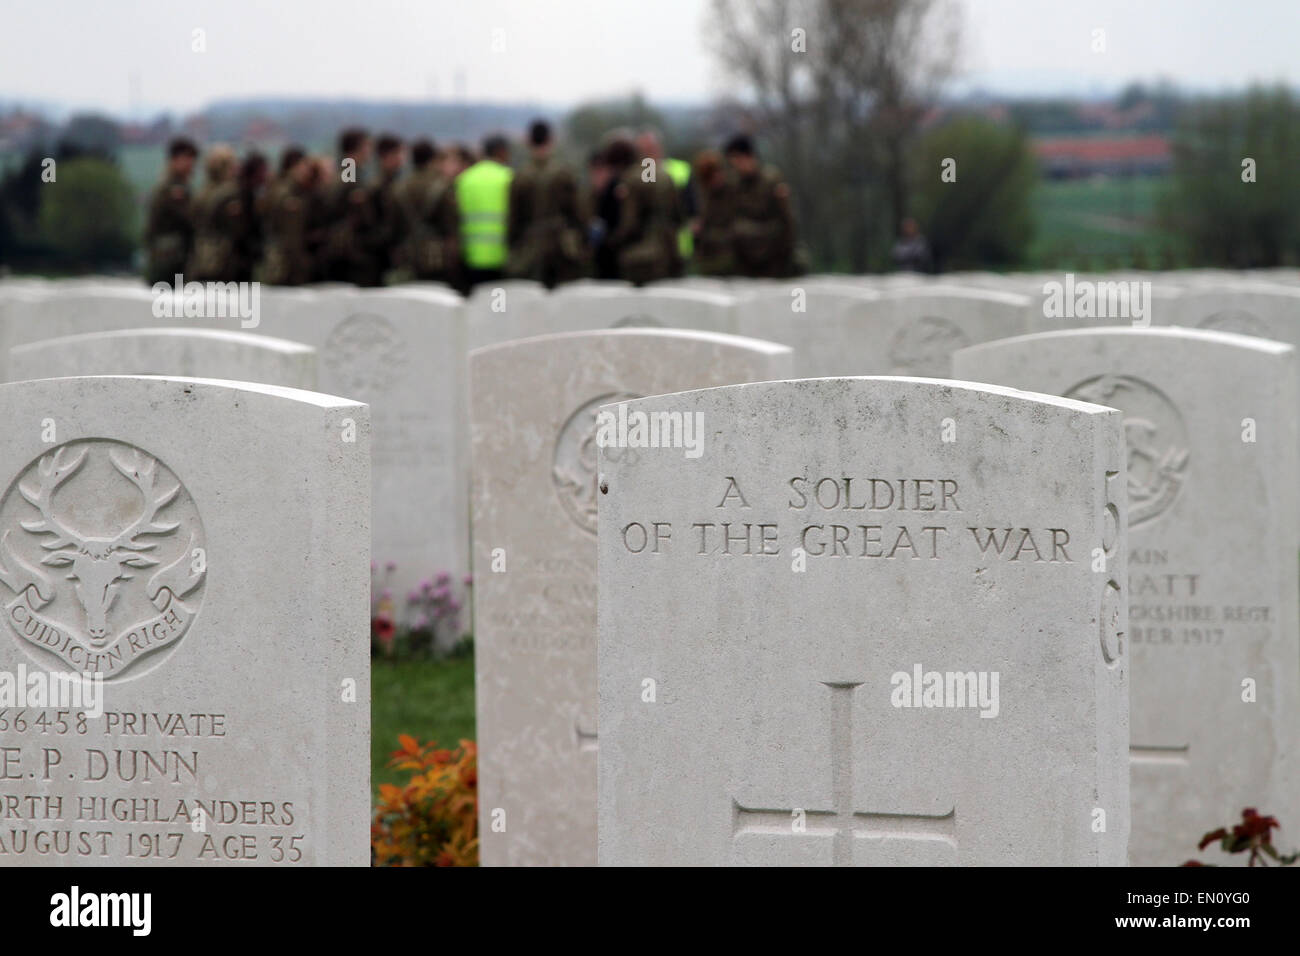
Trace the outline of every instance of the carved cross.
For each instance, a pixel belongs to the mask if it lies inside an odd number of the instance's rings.
[[[799,833],[793,825],[795,810],[755,809],[743,807],[733,799],[733,837],[755,833],[832,839],[832,861],[835,866],[852,866],[854,838],[884,838],[944,842],[955,848],[955,808],[941,815],[862,812],[853,810],[854,774],[852,728],[852,694],[861,683],[824,683],[831,690],[831,765],[833,810],[805,810],[805,830]]]

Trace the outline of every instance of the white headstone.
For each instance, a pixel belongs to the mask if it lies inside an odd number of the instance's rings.
[[[10,354],[8,377],[14,381],[44,378],[123,374],[198,377],[276,385],[307,390],[316,389],[316,350],[310,346],[273,337],[231,331],[188,328],[157,328],[83,334],[45,340],[14,348]]]
[[[1243,336],[1178,329],[1119,329],[1041,334],[987,344],[957,354],[955,374],[1106,404],[1123,410],[1128,443],[1130,625],[1132,650],[1132,764],[1133,826],[1130,861],[1136,865],[1176,865],[1193,856],[1201,835],[1239,817],[1244,807],[1300,809],[1300,614],[1297,610],[1297,375],[1295,351],[1285,344]]]
[[[464,315],[459,297],[434,292],[394,290],[335,292],[319,296],[264,319],[258,331],[312,344],[317,350],[319,389],[369,403],[372,424],[373,554],[378,566],[396,565],[387,582],[401,601],[423,581],[444,570],[458,580],[469,568],[467,445],[464,366]],[[438,636],[443,649],[460,637],[459,633]],[[408,618],[403,607],[398,617]]]
[[[0,775],[15,807],[0,831],[0,865],[367,865],[369,861],[368,420],[364,405],[310,392],[196,379],[107,377],[34,381],[0,386],[0,457],[7,489],[0,501],[0,693],[6,726],[0,746]],[[74,689],[53,679],[56,674],[86,674],[90,680]]]
[[[551,329],[548,323],[551,296],[540,283],[518,280],[478,285],[464,303],[465,318],[467,333],[467,347],[471,350],[503,342],[545,334]]]
[[[654,451],[628,461],[602,451],[599,516],[600,864],[609,865],[831,864],[842,865],[1118,865],[1124,861],[1128,828],[1128,688],[1123,647],[1123,440],[1118,413],[1094,405],[961,382],[903,378],[859,378],[764,383],[628,401],[627,415],[673,410],[702,415],[709,440],[701,459],[686,464]],[[1113,551],[1110,574],[1093,570],[1093,549]]]
[[[627,327],[671,328],[720,333],[731,331],[733,299],[730,295],[693,289],[652,287],[608,290],[565,286],[552,293],[548,321],[549,331],[555,333]]]
[[[702,333],[646,329],[619,330],[540,337],[473,352],[470,360],[474,475],[475,631],[481,861],[487,865],[596,863],[596,734],[596,412],[601,404],[620,398],[789,375],[790,350],[770,343]],[[684,449],[627,450],[627,454],[671,455],[680,467],[692,465]]]
[[[1300,346],[1300,287],[1276,282],[1251,281],[1228,283],[1203,283],[1193,287],[1182,297],[1177,310],[1165,316],[1165,324],[1176,324],[1181,326],[1261,337]]]
[[[877,361],[881,350],[881,344],[871,337],[861,314],[861,307],[879,301],[881,294],[867,287],[802,285],[798,279],[746,287],[739,293],[734,308],[734,330],[736,334],[782,343],[795,350],[795,375],[802,377],[817,377],[862,374],[870,362]]]

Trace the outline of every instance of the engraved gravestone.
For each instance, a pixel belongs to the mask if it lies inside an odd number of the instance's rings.
[[[647,329],[622,329],[539,337],[476,351],[470,356],[473,486],[474,587],[481,858],[484,865],[595,864],[595,755],[596,747],[595,623],[597,468],[597,412],[602,404],[647,394],[785,376],[790,372],[790,350],[770,343],[704,333]],[[627,446],[622,453],[634,458],[645,451]],[[686,448],[672,451],[681,467]]]
[[[1300,288],[1274,281],[1254,279],[1249,281],[1200,283],[1188,290],[1181,299],[1179,310],[1166,316],[1168,322],[1190,327],[1261,337],[1300,346]]]
[[[396,563],[388,583],[399,597],[419,587],[419,582],[445,570],[459,579],[469,568],[467,439],[465,423],[464,316],[459,297],[428,290],[335,291],[289,305],[264,321],[260,330],[316,346],[320,390],[370,404],[373,430],[372,499],[373,555],[378,564]],[[443,649],[460,636],[446,633],[439,636]]]
[[[268,336],[222,330],[186,328],[150,328],[74,335],[40,341],[14,348],[10,353],[9,376],[14,381],[43,378],[123,374],[199,377],[251,382],[311,390],[316,388],[316,350],[310,346]]]
[[[601,452],[599,508],[599,862],[603,865],[1120,865],[1126,853],[1128,702],[1124,596],[1123,440],[1118,413],[1089,404],[962,382],[904,378],[855,378],[762,383],[640,399],[618,409],[650,418],[669,410],[702,416],[708,443],[701,458],[687,463],[651,448],[632,460]]]
[[[463,305],[466,326],[467,348],[471,350],[503,342],[546,334],[552,331],[549,323],[551,296],[541,283],[522,280],[510,280],[497,283],[487,283],[476,286]]]
[[[885,347],[878,339],[871,337],[862,317],[862,307],[880,301],[881,293],[863,285],[801,284],[798,279],[739,287],[733,313],[733,331],[737,334],[781,343],[791,347],[795,354],[795,374],[801,377],[816,377],[863,374],[872,363],[879,362]]]
[[[0,500],[0,775],[8,802],[0,830],[0,865],[367,865],[369,801],[368,516],[368,420],[365,405],[305,391],[200,379],[104,377],[39,380],[0,386],[0,414],[9,425],[0,444],[5,489]]]
[[[206,299],[158,295],[146,288],[67,291],[45,297],[14,314],[0,313],[0,335],[10,348],[49,338],[116,330],[182,326],[289,340],[315,348],[317,386],[324,392],[369,403],[374,429],[373,469],[373,549],[377,562],[396,565],[387,583],[402,597],[439,570],[460,577],[468,568],[468,487],[464,381],[464,311],[460,297],[435,290],[320,288],[311,290],[259,288],[256,326],[239,311],[253,302],[252,296]],[[444,647],[460,635],[441,635]]]
[[[551,295],[548,332],[584,331],[604,328],[645,327],[677,328],[728,334],[732,329],[733,296],[716,292],[679,288],[652,287],[616,289],[562,287]]]
[[[1194,855],[1199,836],[1240,815],[1244,807],[1300,808],[1296,761],[1300,756],[1300,615],[1297,610],[1296,357],[1290,345],[1232,334],[1169,328],[1143,330],[1109,328],[1024,336],[959,352],[955,363],[958,376],[1062,394],[1123,410],[1128,465],[1130,622],[1132,654],[1132,771],[1133,827],[1130,858],[1134,865],[1175,865]]]
[[[952,352],[971,344],[1014,335],[1025,331],[1031,299],[1027,296],[992,290],[934,284],[891,289],[879,301],[859,308],[871,336],[885,345],[880,360],[870,363],[860,374],[880,374],[944,377],[949,376]]]

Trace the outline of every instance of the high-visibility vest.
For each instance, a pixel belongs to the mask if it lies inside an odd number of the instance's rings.
[[[509,191],[513,173],[510,168],[491,159],[483,159],[463,171],[456,178],[456,196],[459,207],[461,242],[464,261],[471,269],[498,269],[504,266],[507,256],[506,234]]]
[[[664,162],[670,177],[679,191],[686,189],[691,177],[691,166],[688,161],[679,159],[667,158]],[[680,229],[678,235],[679,251],[683,259],[689,259],[693,251],[693,237],[689,224]]]

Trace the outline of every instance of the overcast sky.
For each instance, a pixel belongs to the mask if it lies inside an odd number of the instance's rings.
[[[702,101],[727,90],[707,54],[706,33],[725,32],[725,25],[709,21],[707,0],[313,0],[0,0],[0,99],[145,115],[160,108],[189,110],[221,98],[270,96],[523,101],[559,105],[641,89],[652,101]],[[1258,81],[1300,84],[1300,0],[955,0],[963,18],[964,53],[956,89],[982,87],[1009,93],[1082,92],[1115,87],[1131,79],[1167,78],[1187,87],[1221,89]],[[1105,30],[1105,53],[1091,51],[1094,29]],[[204,30],[205,52],[192,51],[194,30]]]

